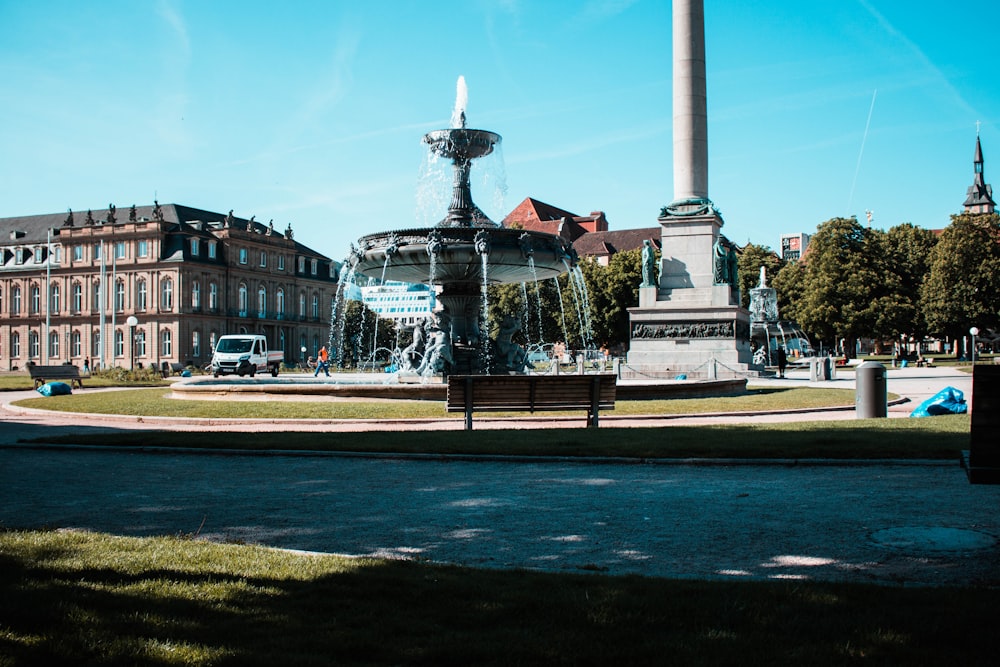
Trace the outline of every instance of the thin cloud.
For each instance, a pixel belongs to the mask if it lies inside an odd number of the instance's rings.
[[[885,16],[878,11],[866,0],[858,0],[859,4],[867,11],[888,34],[902,43],[916,58],[918,62],[932,72],[935,77],[952,96],[958,105],[965,109],[969,114],[975,116],[976,112],[955,87],[948,78],[931,60],[920,47],[892,25]]]

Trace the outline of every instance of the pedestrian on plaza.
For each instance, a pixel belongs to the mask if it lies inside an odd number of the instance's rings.
[[[776,356],[777,364],[779,372],[779,378],[784,378],[785,374],[785,370],[787,366],[787,357],[786,352],[783,346],[779,346],[776,352]]]
[[[90,361],[88,356],[84,361],[83,370],[84,375],[89,375],[90,373]]]
[[[325,371],[325,376],[330,377],[328,362],[329,360],[329,354],[326,345],[320,348],[318,355],[318,362],[314,374],[315,378],[321,370]]]

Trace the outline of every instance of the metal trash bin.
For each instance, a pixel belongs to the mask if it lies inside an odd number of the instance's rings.
[[[886,367],[877,362],[869,361],[858,366],[856,370],[856,417],[860,419],[887,417],[887,394]]]

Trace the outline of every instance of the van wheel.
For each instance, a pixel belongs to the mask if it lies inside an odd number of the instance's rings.
[[[271,373],[272,377],[277,377],[279,373],[279,370],[277,366],[275,366],[271,368]]]
[[[249,371],[249,375],[252,379],[255,376],[256,368],[253,366],[251,366]]]

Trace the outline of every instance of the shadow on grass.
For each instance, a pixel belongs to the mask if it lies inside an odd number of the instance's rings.
[[[8,665],[116,664],[315,665],[663,664],[666,655],[675,664],[848,664],[856,661],[883,664],[980,664],[993,654],[995,591],[972,589],[879,587],[870,585],[797,582],[707,582],[472,569],[396,561],[347,560],[166,538],[144,540],[87,534],[29,533],[29,546],[0,533],[0,652]]]

